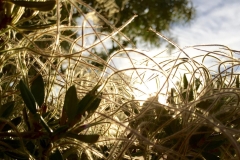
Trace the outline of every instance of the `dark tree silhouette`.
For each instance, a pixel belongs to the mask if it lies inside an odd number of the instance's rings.
[[[134,15],[138,15],[138,17],[134,19],[134,21],[127,26],[123,31],[133,42],[148,42],[149,44],[157,46],[161,43],[156,35],[148,30],[150,27],[154,29],[159,32],[165,31],[169,31],[170,27],[174,25],[182,23],[186,23],[193,19],[195,11],[192,4],[190,0],[83,0],[88,4],[94,8],[102,15],[109,20],[117,27],[119,27],[122,25]]]

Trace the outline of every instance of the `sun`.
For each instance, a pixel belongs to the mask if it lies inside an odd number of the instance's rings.
[[[169,88],[173,87],[174,86],[170,83],[169,83],[167,78],[163,74],[156,71],[145,69],[140,72],[140,71],[132,76],[133,81],[131,83],[133,87],[133,91],[135,99],[138,100],[139,100],[140,104],[144,103],[144,101],[151,97],[156,96],[158,96],[158,99],[159,103],[164,104],[166,104],[167,98],[167,93]]]
[[[122,55],[117,54],[113,56],[109,59],[108,63],[114,70],[107,66],[105,73],[106,77],[111,76],[109,75],[115,74],[115,71],[122,73],[128,77],[129,77],[127,81],[127,86],[131,86],[131,92],[134,96],[135,100],[139,100],[140,104],[142,104],[149,98],[154,96],[158,96],[158,101],[162,104],[166,104],[168,90],[174,86],[167,73],[161,69],[157,65],[156,61],[163,61],[168,58],[157,58],[153,56],[151,59],[149,54],[137,50],[131,51],[133,50],[127,51],[127,48],[124,53],[118,52]]]

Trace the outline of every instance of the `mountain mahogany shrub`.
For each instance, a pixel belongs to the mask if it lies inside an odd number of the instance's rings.
[[[115,103],[114,94],[108,94],[107,91],[113,85],[110,83],[104,84],[105,79],[103,79],[102,72],[108,65],[100,56],[93,53],[94,50],[105,50],[104,55],[109,55],[105,46],[108,40],[116,41],[113,34],[118,34],[123,27],[119,30],[111,26],[114,29],[112,34],[99,33],[98,28],[102,26],[95,25],[85,15],[93,10],[80,1],[78,2],[67,1],[56,4],[51,2],[39,2],[14,1],[15,6],[13,12],[9,13],[12,18],[1,26],[0,31],[0,39],[2,43],[0,45],[0,67],[1,71],[0,76],[1,89],[0,126],[1,145],[0,154],[1,159],[102,159],[106,159],[110,153],[106,148],[114,146],[113,141],[117,142],[125,128],[118,125],[111,124],[112,118],[116,119],[115,113],[118,113],[120,105]],[[71,18],[78,11],[82,17],[81,21],[77,23]],[[104,18],[98,15],[107,25],[111,25]],[[107,119],[96,112],[109,116]],[[110,112],[104,109],[110,107]],[[117,107],[111,108],[114,103]],[[9,4],[4,1],[4,5]],[[45,3],[50,3],[47,7]],[[97,37],[93,42],[93,37]],[[123,48],[120,44],[119,48]]]
[[[166,103],[159,101],[162,97],[158,95],[150,98],[144,102],[139,114],[135,118],[130,121],[129,125],[133,130],[126,136],[130,139],[134,139],[134,143],[128,145],[128,149],[125,153],[131,157],[142,157],[146,159],[158,159],[166,157],[173,159],[234,159],[235,156],[239,157],[239,131],[238,127],[239,107],[239,81],[238,68],[239,62],[235,57],[238,51],[233,51],[224,46],[218,46],[211,45],[207,46],[193,46],[181,51],[180,56],[189,53],[193,51],[202,51],[196,57],[169,59],[158,63],[164,70],[164,66],[168,74],[172,79],[177,78],[178,82],[173,85],[168,91]],[[211,60],[211,64],[204,62]],[[188,49],[194,49],[189,52]],[[162,93],[160,88],[159,93]],[[150,140],[147,143],[146,139]]]
[[[55,16],[62,11],[72,14],[67,11],[75,6],[68,2],[61,8],[56,7],[53,11],[56,2],[38,2],[14,1],[15,6],[10,16],[1,13],[1,19],[3,22],[0,29],[1,51],[0,49],[1,63],[1,72],[0,79],[1,87],[0,128],[1,144],[0,155],[1,159],[77,159],[85,157],[104,157],[104,155],[95,148],[94,143],[98,141],[100,136],[99,127],[101,120],[95,122],[96,116],[95,112],[99,106],[102,99],[102,92],[98,91],[99,87],[100,69],[90,64],[94,61],[100,64],[105,64],[96,54],[94,59],[87,56],[79,58],[82,52],[76,53],[76,46],[80,46],[76,40],[76,31],[86,26],[76,26],[75,22],[62,19],[65,15]],[[90,51],[94,46],[82,46],[81,50]],[[1,2],[1,7],[8,5],[8,2]],[[85,38],[85,32],[78,36]],[[22,13],[25,8],[26,13]],[[93,35],[98,32],[90,33]],[[69,23],[74,25],[65,25]]]
[[[132,67],[119,70],[110,75],[106,84],[109,99],[114,99],[114,103],[109,104],[105,109],[116,114],[111,116],[101,115],[112,120],[113,124],[118,126],[127,128],[120,136],[128,139],[122,139],[105,146],[105,150],[108,154],[108,158],[121,158],[123,157],[127,159],[143,157],[146,159],[158,159],[166,157],[173,159],[230,159],[239,155],[239,131],[237,127],[238,120],[239,98],[238,90],[239,86],[238,63],[240,62],[235,58],[238,51],[233,51],[224,46],[209,45],[207,46],[192,46],[180,51],[179,56],[163,59],[161,54],[152,58],[137,50],[125,49],[127,50],[117,52],[109,61],[119,54],[126,58],[128,53],[133,53],[144,58],[137,61],[132,57]],[[141,105],[137,101],[141,102],[140,97],[134,97],[130,98],[131,94],[134,95],[136,90],[145,93],[140,86],[134,86],[134,80],[140,79],[144,85],[149,85],[148,80],[156,78],[156,86],[159,86],[156,96],[151,97]],[[196,56],[189,57],[190,53],[196,53]],[[153,70],[159,73],[153,72],[149,75]],[[124,74],[119,77],[119,73]],[[162,77],[157,80],[157,76]],[[165,98],[165,102],[160,99]],[[109,84],[118,84],[112,86]],[[144,68],[145,72],[141,72]],[[142,63],[142,66],[137,65]],[[125,92],[129,94],[122,94]]]
[[[90,131],[86,132],[90,127],[98,125],[102,123],[98,122],[86,123],[88,118],[93,114],[98,107],[101,101],[101,93],[97,92],[98,86],[97,86],[90,91],[80,100],[78,98],[75,86],[71,86],[66,93],[61,115],[49,118],[49,115],[52,111],[44,101],[45,94],[44,81],[40,74],[32,83],[31,89],[20,79],[19,85],[20,95],[22,99],[22,102],[12,101],[3,104],[0,109],[1,119],[1,130],[0,134],[1,138],[1,158],[27,159],[31,158],[38,159],[53,159],[57,157],[61,159],[66,159],[70,156],[80,157],[80,153],[84,154],[83,148],[78,146],[79,144],[86,143],[91,144],[97,142],[99,138],[99,134],[94,134]],[[12,115],[16,104],[14,103],[19,103],[24,105],[22,112]],[[69,147],[76,152],[68,151]]]

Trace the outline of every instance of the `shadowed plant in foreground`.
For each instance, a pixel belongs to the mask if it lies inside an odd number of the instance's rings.
[[[44,83],[42,77],[38,76],[32,83],[30,91],[26,84],[20,79],[19,86],[24,105],[22,112],[16,118],[10,118],[10,116],[17,106],[21,105],[21,102],[10,101],[2,105],[0,109],[1,117],[1,130],[0,134],[1,140],[1,158],[9,157],[19,159],[29,159],[30,157],[38,159],[45,159],[49,156],[49,159],[65,159],[69,157],[78,157],[77,153],[69,153],[69,149],[74,150],[79,150],[76,146],[82,143],[95,143],[99,138],[99,134],[82,134],[80,133],[92,126],[97,125],[101,123],[94,123],[84,124],[84,121],[93,114],[101,102],[100,93],[96,93],[97,87],[96,87],[88,93],[80,100],[78,100],[75,86],[71,86],[66,92],[64,104],[62,109],[62,113],[58,118],[49,116],[51,111],[44,102]],[[60,146],[64,149],[60,152],[58,148]],[[9,117],[12,121],[6,121]]]

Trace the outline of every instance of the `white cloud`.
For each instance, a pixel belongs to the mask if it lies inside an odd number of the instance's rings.
[[[196,8],[197,15],[195,19],[192,21],[191,25],[185,26],[176,26],[171,30],[174,36],[178,37],[178,43],[181,47],[199,44],[221,44],[226,45],[233,49],[240,50],[240,14],[239,10],[240,2],[239,0],[233,0],[229,1],[219,0],[212,1],[204,0],[193,0],[193,3]]]

